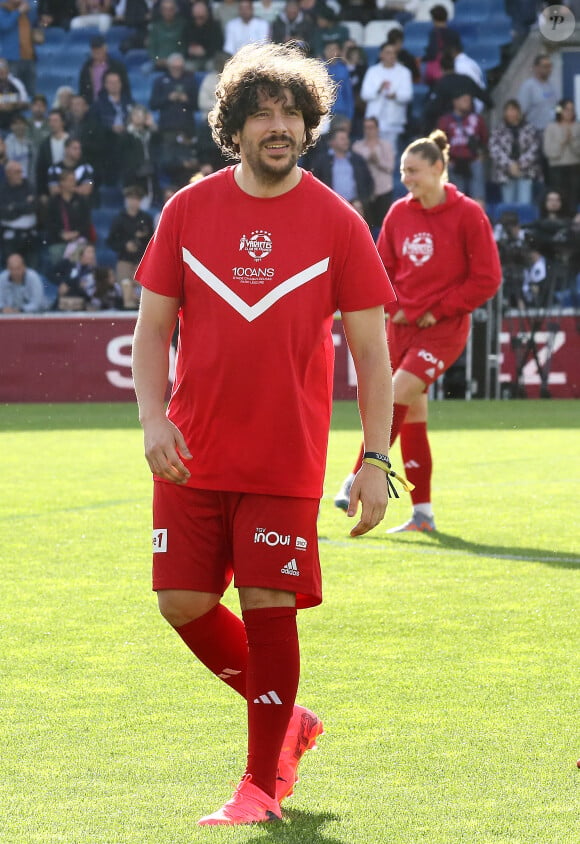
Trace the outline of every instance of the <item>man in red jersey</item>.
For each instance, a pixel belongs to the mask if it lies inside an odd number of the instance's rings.
[[[384,308],[395,296],[365,223],[349,205],[297,165],[298,158],[318,138],[320,121],[329,111],[335,92],[324,65],[290,45],[264,44],[244,47],[225,65],[210,121],[217,144],[240,162],[182,189],[168,201],[136,275],[143,288],[134,342],[134,377],[147,460],[154,475],[153,583],[162,613],[199,660],[247,700],[248,754],[246,771],[232,798],[218,811],[199,820],[201,825],[233,825],[280,819],[280,801],[292,793],[299,761],[323,730],[317,715],[294,703],[300,676],[296,609],[321,603],[321,584],[316,525],[324,475],[332,399],[333,367],[332,320],[339,309],[359,380],[359,405],[368,457],[353,485],[351,517],[363,506],[352,536],[364,534],[382,521],[387,503],[388,436],[392,403],[390,365],[384,329]],[[175,381],[167,412],[163,403],[168,374],[168,349],[177,318],[180,328]],[[240,596],[241,619],[220,602],[232,578]]]
[[[432,458],[427,430],[428,410],[428,389],[461,355],[470,332],[471,313],[496,293],[501,281],[501,266],[490,223],[480,206],[447,182],[448,140],[442,131],[436,130],[427,137],[415,140],[406,148],[401,159],[401,175],[409,194],[390,207],[380,231],[377,248],[397,293],[397,302],[386,305],[389,316],[387,327],[389,344],[393,350],[394,398],[391,445],[399,434],[402,455],[407,476],[414,486],[412,491],[413,511],[410,520],[386,532],[433,531],[435,527],[431,497]],[[346,510],[350,504],[351,473],[335,498],[336,506]],[[363,458],[364,447],[352,471],[357,472]]]

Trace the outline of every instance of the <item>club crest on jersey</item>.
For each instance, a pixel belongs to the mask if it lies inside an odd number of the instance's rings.
[[[409,257],[410,261],[416,266],[422,266],[433,256],[434,250],[433,239],[431,233],[420,232],[411,237],[407,237],[403,243],[402,254]]]
[[[243,234],[240,239],[239,251],[246,251],[248,255],[258,262],[269,256],[272,250],[272,242],[270,233],[263,230],[256,230],[251,233],[250,238]]]

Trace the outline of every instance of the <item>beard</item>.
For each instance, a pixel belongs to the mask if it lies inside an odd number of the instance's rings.
[[[266,146],[264,144],[257,148],[250,145],[244,149],[244,156],[247,164],[257,180],[269,186],[275,185],[284,180],[292,171],[295,167],[302,152],[302,145],[298,145],[290,138],[284,137],[277,140],[283,141],[288,143],[290,148],[287,157],[278,161],[271,161],[264,160],[261,155],[261,150]]]

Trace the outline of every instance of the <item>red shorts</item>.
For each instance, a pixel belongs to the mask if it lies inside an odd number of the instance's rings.
[[[440,377],[460,356],[466,344],[470,328],[470,315],[464,315],[443,320],[428,328],[420,328],[415,325],[406,325],[394,324],[391,319],[387,321],[387,334],[393,371],[404,370],[413,374],[425,383],[426,389]]]
[[[315,606],[322,601],[321,578],[317,532],[318,500],[197,489],[155,480],[153,502],[153,590],[180,589],[223,594],[233,578],[235,587],[259,587],[296,593],[297,608]]]

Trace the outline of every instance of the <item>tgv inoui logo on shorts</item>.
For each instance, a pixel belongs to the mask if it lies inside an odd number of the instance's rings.
[[[152,535],[153,549],[153,553],[161,553],[167,551],[167,529],[154,529]]]
[[[271,547],[279,545],[285,546],[290,545],[291,535],[282,535],[275,531],[268,531],[263,528],[256,528],[254,536],[254,543],[263,543]]]

